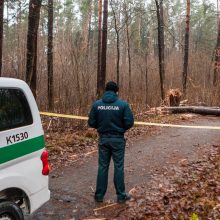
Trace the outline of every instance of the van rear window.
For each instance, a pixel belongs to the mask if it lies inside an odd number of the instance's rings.
[[[0,131],[2,131],[16,128],[29,125],[33,123],[33,120],[30,108],[26,98],[23,92],[19,89],[14,89],[0,88]]]

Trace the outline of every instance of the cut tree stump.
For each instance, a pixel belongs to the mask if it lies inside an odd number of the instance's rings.
[[[176,88],[178,89],[170,89],[167,93],[167,98],[169,107],[170,106],[179,106],[180,104],[180,102],[182,94],[180,90],[181,89]]]
[[[212,107],[196,106],[183,106],[181,107],[165,107],[164,109],[170,112],[171,113],[177,114],[180,113],[191,113],[203,115],[209,115],[220,116],[220,108],[218,107]]]

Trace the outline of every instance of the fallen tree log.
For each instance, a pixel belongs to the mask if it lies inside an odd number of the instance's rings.
[[[218,107],[212,107],[196,106],[181,106],[183,107],[179,106],[181,107],[166,107],[163,109],[169,111],[169,112],[174,114],[183,113],[191,113],[203,115],[209,115],[220,116],[220,108]]]

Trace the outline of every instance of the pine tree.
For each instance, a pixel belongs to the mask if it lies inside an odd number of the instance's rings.
[[[183,79],[182,83],[183,87],[183,94],[186,95],[186,86],[187,82],[188,68],[189,51],[189,36],[190,20],[190,0],[187,0],[187,7],[186,20],[185,37],[185,44],[184,53],[185,51],[184,55],[183,70],[182,81]]]
[[[53,4],[53,0],[48,0],[48,51],[47,55],[48,73],[48,102],[49,110],[53,110],[54,97],[53,92],[53,21],[54,13]]]
[[[30,0],[29,5],[28,27],[27,42],[27,51],[26,76],[26,81],[30,87],[36,99],[37,76],[37,52],[38,32],[39,22],[40,16],[40,12],[42,0]]]
[[[97,98],[100,98],[101,94],[101,54],[102,38],[102,0],[99,0],[99,9],[98,26],[98,49],[97,66]]]

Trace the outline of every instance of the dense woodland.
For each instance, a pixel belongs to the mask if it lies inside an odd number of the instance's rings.
[[[172,88],[180,88],[184,98],[195,104],[201,102],[211,105],[220,105],[219,90],[219,64],[220,28],[218,8],[218,2],[206,0],[117,0],[1,0],[0,7],[0,50],[1,76],[8,76],[22,79],[27,81],[36,96],[40,109],[66,113],[72,113],[85,114],[94,100],[102,94],[104,84],[108,80],[113,80],[118,82],[120,86],[120,96],[130,102],[136,112],[148,106],[157,106],[162,104],[168,90]]]

